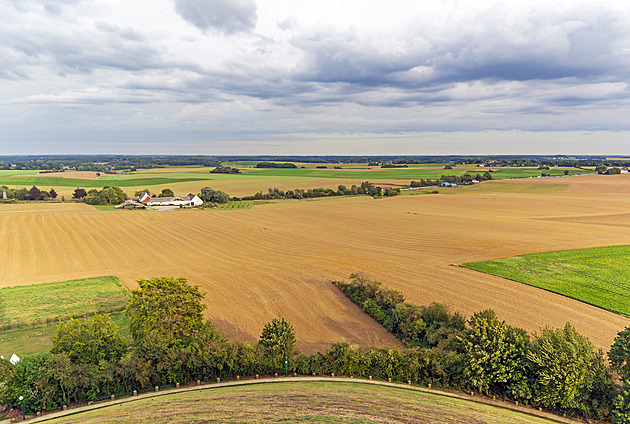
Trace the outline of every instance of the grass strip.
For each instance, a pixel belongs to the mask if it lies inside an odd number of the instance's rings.
[[[0,289],[0,325],[5,329],[22,325],[43,324],[58,319],[87,316],[97,313],[110,312],[123,309],[126,305],[129,293],[115,276],[103,276],[90,278],[5,288]]]

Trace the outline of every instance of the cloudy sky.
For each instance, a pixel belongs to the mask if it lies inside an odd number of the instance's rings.
[[[0,154],[104,153],[153,154],[435,154],[542,153],[630,154],[630,3],[626,0],[498,0],[302,0],[0,0]]]

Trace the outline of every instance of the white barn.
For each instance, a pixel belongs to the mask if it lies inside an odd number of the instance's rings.
[[[191,193],[187,196],[181,197],[178,196],[174,197],[158,197],[152,198],[146,193],[140,196],[139,202],[148,206],[184,206],[189,207],[202,205],[203,202],[198,196]]]

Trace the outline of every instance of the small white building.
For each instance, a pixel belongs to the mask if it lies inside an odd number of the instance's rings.
[[[181,197],[178,196],[174,197],[159,197],[151,198],[149,194],[144,193],[139,197],[139,202],[148,206],[184,206],[189,207],[202,205],[203,202],[198,196],[191,193],[187,196]]]

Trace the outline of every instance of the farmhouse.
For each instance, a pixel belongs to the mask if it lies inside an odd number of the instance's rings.
[[[146,205],[143,204],[132,200],[128,200],[114,207],[117,209],[146,209]]]
[[[149,194],[144,193],[139,197],[139,202],[148,206],[187,206],[189,207],[201,205],[204,203],[198,196],[191,193],[187,196],[181,197],[159,197],[151,198]]]

